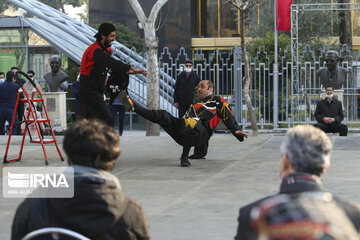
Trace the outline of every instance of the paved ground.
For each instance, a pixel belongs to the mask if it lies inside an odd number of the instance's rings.
[[[161,137],[144,137],[144,133],[125,132],[121,140],[122,153],[113,172],[120,180],[126,195],[139,200],[143,205],[150,222],[152,239],[159,240],[210,239],[233,239],[236,230],[238,211],[239,207],[263,196],[276,193],[278,189],[279,182],[277,170],[280,157],[279,147],[283,137],[269,134],[256,137],[251,137],[243,143],[239,143],[231,134],[215,134],[211,140],[208,156],[205,160],[193,160],[190,168],[179,168],[179,157],[182,149],[163,133]],[[351,135],[347,137],[330,137],[335,145],[332,157],[332,166],[324,180],[325,187],[334,193],[360,202],[360,136]],[[0,239],[9,239],[12,218],[15,210],[21,199],[5,199],[0,197]],[[4,166],[44,166],[42,151],[40,145],[26,144],[24,151],[22,161]],[[66,166],[65,162],[60,161],[54,146],[47,146],[50,166]],[[4,155],[7,138],[0,136],[0,152],[1,160]],[[14,142],[10,157],[17,153],[20,138],[16,138]],[[63,141],[60,136],[58,142]],[[0,175],[2,183],[2,170]]]

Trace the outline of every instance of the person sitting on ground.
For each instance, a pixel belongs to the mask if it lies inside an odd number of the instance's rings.
[[[17,95],[19,89],[19,85],[15,83],[15,75],[12,71],[8,71],[6,75],[6,80],[4,83],[0,83],[0,135],[4,135],[5,133],[5,120],[6,122],[7,120],[10,125],[12,122],[13,116],[16,103]],[[15,114],[15,119],[12,134],[15,135],[18,133],[18,118]]]
[[[334,97],[334,89],[332,86],[328,86],[325,88],[326,92],[326,98],[318,102],[316,108],[314,116],[318,123],[313,126],[317,127],[327,133],[335,133],[339,132],[339,136],[347,136],[348,129],[347,126],[341,123],[344,117],[343,114],[342,102],[338,100],[338,99]]]
[[[146,119],[154,123],[158,123],[179,145],[183,146],[183,151],[180,160],[181,160],[180,165],[183,167],[187,167],[191,165],[188,159],[189,152],[192,146],[199,147],[205,146],[207,150],[208,141],[212,134],[218,123],[222,120],[235,137],[240,141],[249,136],[245,133],[244,133],[234,118],[228,103],[221,97],[213,95],[214,87],[213,83],[209,80],[202,80],[198,86],[198,98],[202,101],[193,105],[192,105],[182,118],[177,118],[173,116],[168,112],[164,110],[151,110],[145,109],[130,99],[125,91],[121,91],[119,95],[120,100],[124,105],[127,111],[132,110]]]
[[[12,240],[20,239],[28,233],[32,231],[46,227],[60,227],[75,231],[91,239],[149,240],[150,236],[149,226],[147,218],[140,203],[125,196],[122,190],[118,178],[109,172],[114,168],[116,160],[120,154],[120,137],[112,128],[101,121],[94,119],[89,120],[81,119],[70,126],[64,135],[63,146],[68,158],[68,163],[74,170],[74,198],[26,198],[17,209],[12,226]]]
[[[292,201],[298,201],[301,195],[309,200],[314,199],[310,195],[314,194],[323,195],[326,193],[327,199],[333,199],[332,203],[342,210],[345,216],[352,225],[352,226],[359,234],[360,230],[360,204],[337,197],[325,192],[321,184],[321,179],[330,166],[330,155],[332,148],[332,144],[328,136],[321,130],[309,125],[298,125],[288,131],[280,148],[282,156],[279,169],[279,175],[282,180],[279,193],[276,196],[282,195]],[[259,239],[259,231],[253,221],[258,217],[264,202],[275,196],[270,196],[249,204],[241,208],[238,220],[238,226],[236,240],[245,240]],[[289,238],[292,239],[317,239],[315,238]],[[273,238],[276,239],[283,239],[281,238]]]

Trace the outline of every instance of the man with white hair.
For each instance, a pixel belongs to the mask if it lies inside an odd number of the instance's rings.
[[[277,195],[267,197],[252,203],[240,209],[240,214],[238,220],[238,226],[236,240],[243,239],[257,239],[259,236],[259,232],[253,220],[258,217],[259,213],[263,207],[265,202],[272,198],[280,196],[284,196],[294,202],[298,201],[298,199],[306,197],[309,198],[315,194],[326,194],[327,198],[339,208],[344,215],[352,224],[356,232],[360,233],[360,204],[348,201],[325,192],[321,185],[321,178],[330,166],[330,153],[332,149],[332,143],[326,134],[321,130],[309,125],[299,125],[289,130],[286,135],[285,139],[281,146],[281,160],[279,170],[279,175],[282,180],[279,193]]]

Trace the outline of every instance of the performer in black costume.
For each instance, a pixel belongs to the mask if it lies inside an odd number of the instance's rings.
[[[182,167],[186,167],[190,166],[189,157],[188,158],[189,152],[192,146],[199,147],[207,149],[208,141],[218,123],[219,123],[221,119],[239,141],[242,141],[249,136],[242,131],[241,127],[237,123],[233,116],[229,105],[222,97],[213,95],[214,85],[210,80],[202,80],[198,86],[198,98],[202,101],[191,106],[182,118],[177,118],[173,116],[165,110],[150,110],[143,108],[129,98],[126,91],[120,91],[119,98],[127,110],[132,110],[134,111],[149,121],[160,124],[164,129],[179,145],[183,146],[183,151],[180,158]]]

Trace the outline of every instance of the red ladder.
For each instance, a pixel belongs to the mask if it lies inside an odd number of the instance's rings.
[[[38,88],[34,81],[21,71],[16,72],[24,75],[30,82],[34,88],[30,98],[27,92],[21,87],[18,92],[10,130],[6,149],[4,157],[3,163],[7,163],[15,161],[20,161],[21,159],[24,143],[29,124],[35,124],[36,129],[38,137],[39,138],[33,139],[29,131],[30,143],[41,144],[43,151],[45,159],[45,164],[48,165],[47,155],[46,153],[45,144],[55,143],[56,148],[60,157],[61,161],[64,161],[56,140],[48,114],[44,102],[43,96],[41,92]],[[24,117],[25,119],[21,122],[25,122],[26,126],[23,135],[20,149],[19,154],[17,158],[8,160],[7,158],[8,150],[10,145],[13,128],[15,123],[15,119],[19,105],[19,102],[28,102],[28,113]],[[42,123],[48,123],[51,133],[52,138],[48,139],[43,138],[42,133],[41,135],[39,124]],[[36,109],[33,103],[38,102],[42,105],[46,118],[44,119],[38,119],[36,115]],[[20,98],[21,92],[23,92],[26,98]],[[37,92],[40,98],[35,98],[35,92]],[[31,114],[32,120],[30,117]]]

